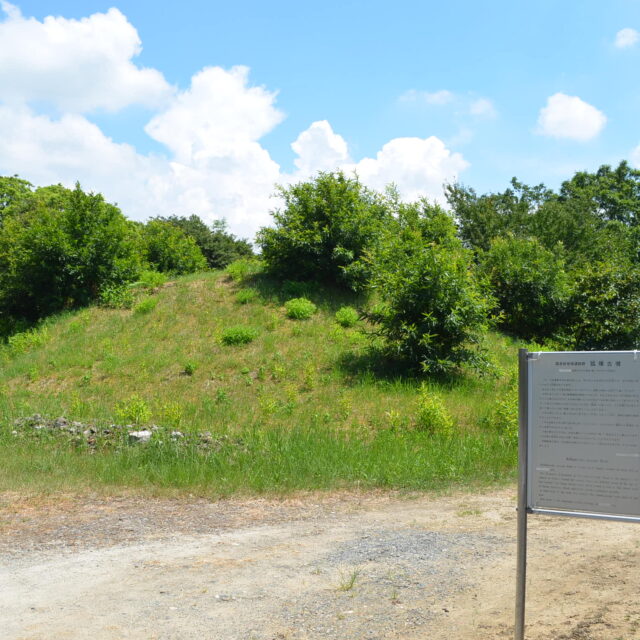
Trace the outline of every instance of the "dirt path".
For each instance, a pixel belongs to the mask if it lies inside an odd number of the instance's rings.
[[[487,494],[461,494],[445,497],[340,494],[281,501],[254,500],[217,502],[122,498],[55,498],[37,501],[6,494],[0,497],[0,638],[8,640],[115,639],[315,640],[324,639],[485,639],[512,638],[515,537],[515,491],[504,490]],[[585,639],[640,640],[640,526],[538,516],[530,518],[528,621],[527,639]]]

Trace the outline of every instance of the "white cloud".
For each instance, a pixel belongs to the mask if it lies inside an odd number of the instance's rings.
[[[640,35],[636,29],[630,28],[623,28],[617,32],[614,43],[615,47],[620,48],[628,48],[633,46],[640,40]]]
[[[14,103],[40,101],[50,102],[66,112],[85,112],[99,108],[114,111],[131,104],[138,104],[153,107],[160,105],[171,93],[171,89],[161,73],[155,69],[139,68],[131,60],[141,52],[141,42],[136,30],[118,9],[113,8],[104,13],[97,13],[80,20],[49,16],[41,22],[33,18],[25,18],[13,4],[3,1],[0,5],[7,17],[0,23],[0,100]]]
[[[454,179],[468,165],[460,154],[451,152],[439,138],[397,138],[385,144],[375,157],[353,162],[345,139],[334,131],[327,121],[316,121],[291,144],[296,156],[294,174],[284,174],[260,141],[285,117],[275,106],[276,93],[250,84],[247,67],[208,67],[193,76],[190,87],[180,92],[170,89],[159,72],[137,68],[130,60],[141,50],[137,31],[116,8],[81,20],[47,17],[41,22],[23,17],[16,7],[0,0],[0,5],[7,17],[0,25],[0,174],[18,174],[38,185],[61,183],[70,187],[79,179],[84,189],[102,192],[108,201],[117,202],[127,216],[140,220],[159,215],[200,215],[206,222],[225,216],[233,233],[252,238],[258,228],[271,222],[270,212],[278,203],[272,199],[275,184],[308,178],[321,170],[357,171],[364,184],[379,190],[394,181],[406,200],[424,196],[441,199],[443,182]],[[144,130],[167,149],[166,155],[140,154],[132,145],[116,143],[81,113],[97,108],[117,109],[132,103],[154,105],[155,113]],[[36,112],[36,105],[43,100],[57,105],[62,113],[57,117]],[[450,93],[442,91],[436,101],[446,102]]]
[[[492,101],[486,98],[479,98],[472,101],[469,107],[469,113],[474,116],[490,119],[497,117],[497,112]]]
[[[424,103],[430,105],[436,105],[441,106],[451,103],[454,99],[454,94],[447,90],[441,90],[434,92],[419,91],[417,90],[411,89],[400,96],[400,102],[411,103]]]
[[[598,135],[603,128],[607,120],[605,114],[593,106],[575,96],[571,96],[561,93],[556,93],[548,98],[546,107],[542,108],[539,112],[537,134],[558,138],[566,138],[581,141],[587,141]]]
[[[307,177],[319,171],[331,171],[346,164],[350,161],[347,144],[343,137],[333,132],[331,125],[325,120],[312,123],[308,129],[301,133],[291,146],[297,157],[294,161],[300,175]]]
[[[432,136],[425,139],[415,137],[395,138],[384,145],[374,158],[364,158],[355,164],[344,166],[345,170],[355,170],[363,183],[377,190],[383,190],[385,186],[392,182],[396,184],[403,199],[410,200],[426,197],[440,201],[443,200],[442,186],[444,182],[455,180],[461,172],[469,166],[461,154],[451,152],[439,138]]]
[[[207,158],[212,159],[234,155],[239,147],[250,145],[275,127],[285,117],[274,105],[276,95],[261,87],[248,87],[248,67],[237,66],[228,71],[218,67],[206,68],[192,77],[191,89],[178,94],[167,109],[153,118],[145,128],[147,133],[173,151],[178,161],[187,163]]]

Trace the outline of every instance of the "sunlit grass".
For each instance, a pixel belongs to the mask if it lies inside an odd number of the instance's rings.
[[[453,438],[437,438],[413,429],[421,380],[382,371],[371,355],[360,325],[346,329],[335,323],[334,314],[341,307],[362,302],[339,292],[320,290],[308,295],[319,311],[303,322],[288,319],[283,305],[287,297],[272,283],[261,281],[250,283],[261,294],[239,305],[236,294],[243,288],[217,272],[180,278],[154,294],[155,305],[146,312],[91,308],[47,321],[45,337],[17,352],[4,346],[0,354],[0,487],[40,486],[70,488],[88,485],[179,488],[211,495],[347,487],[438,488],[446,485],[497,481],[513,475],[516,450],[499,435],[478,426],[504,388],[516,359],[517,345],[496,334],[489,335],[487,346],[500,373],[498,377],[469,375],[449,381],[429,381],[457,423]],[[56,441],[17,440],[11,433],[14,419],[34,414],[105,424],[118,419],[118,410],[135,397],[148,408],[148,422],[185,431],[211,431],[244,444],[214,452],[169,445],[131,446],[93,454]],[[222,339],[225,329],[237,326],[256,327],[259,335],[249,344],[225,345]]]

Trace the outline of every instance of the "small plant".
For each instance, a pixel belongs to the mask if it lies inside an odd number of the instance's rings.
[[[262,270],[262,266],[260,262],[256,260],[246,259],[239,259],[228,265],[225,271],[228,276],[235,282],[241,282],[248,279],[250,277],[257,274]]]
[[[215,400],[216,404],[222,404],[228,402],[229,398],[228,394],[226,390],[222,388],[217,388],[215,396]]]
[[[137,304],[134,308],[134,313],[141,315],[147,314],[154,310],[158,303],[158,298],[150,297],[143,300]]]
[[[109,285],[102,289],[99,296],[99,302],[101,306],[113,309],[130,309],[133,305],[135,301],[135,297],[130,288],[124,285]]]
[[[488,415],[482,422],[484,426],[490,429],[501,433],[506,440],[514,444],[518,441],[519,424],[518,423],[518,390],[515,384],[507,389],[495,402]]]
[[[152,270],[146,270],[141,273],[138,281],[133,286],[137,285],[149,290],[157,289],[167,282],[167,276],[163,273]]]
[[[161,413],[162,417],[162,424],[173,429],[177,429],[181,426],[183,418],[183,408],[177,403],[168,403],[163,405]]]
[[[342,306],[335,314],[335,319],[336,323],[345,328],[349,328],[354,326],[358,322],[359,316],[357,311],[353,307],[347,306]]]
[[[221,339],[222,344],[229,346],[247,344],[253,341],[260,334],[257,330],[251,327],[241,326],[234,326],[226,329],[222,332]]]
[[[197,368],[197,366],[194,362],[188,361],[190,362],[185,363],[183,370],[183,374],[187,376],[192,376],[195,372]]]
[[[121,423],[131,423],[136,425],[148,422],[151,418],[151,412],[146,402],[137,395],[133,395],[128,399],[119,403],[115,410],[116,419]]]
[[[337,588],[340,591],[348,591],[352,590],[355,586],[357,581],[360,574],[360,568],[355,568],[350,571],[346,572],[346,571],[341,572],[340,576],[340,580]]]
[[[40,327],[17,333],[9,337],[7,342],[10,350],[13,354],[17,354],[22,353],[32,348],[39,347],[46,343],[49,337],[48,330],[44,327]]]
[[[236,301],[240,304],[247,304],[253,302],[257,300],[259,296],[258,290],[251,288],[247,288],[239,291],[236,295]]]
[[[293,298],[285,303],[285,311],[288,318],[297,320],[308,319],[318,310],[315,304],[306,298]]]
[[[440,395],[433,391],[426,385],[423,384],[420,394],[416,419],[416,428],[432,435],[441,435],[448,436],[452,435],[455,423],[445,407]]]

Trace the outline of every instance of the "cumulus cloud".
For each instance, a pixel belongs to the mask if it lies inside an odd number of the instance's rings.
[[[181,91],[171,88],[157,70],[139,68],[131,61],[140,51],[140,40],[134,27],[116,8],[77,21],[51,16],[41,21],[24,17],[14,5],[0,1],[5,17],[0,26],[0,174],[18,174],[38,185],[61,183],[71,187],[78,179],[85,189],[101,192],[110,202],[117,202],[127,216],[141,220],[151,216],[195,213],[207,221],[225,217],[233,233],[252,238],[257,229],[271,222],[269,211],[279,204],[272,199],[275,184],[308,178],[322,170],[356,171],[364,183],[379,190],[395,182],[405,200],[424,196],[441,199],[443,182],[454,179],[468,165],[460,154],[451,152],[439,138],[397,138],[385,144],[374,157],[353,161],[345,139],[326,121],[315,121],[293,141],[295,172],[285,175],[260,142],[285,117],[276,106],[276,93],[250,83],[248,67],[207,67],[194,75],[188,88]],[[140,154],[132,145],[113,142],[85,113],[98,108],[116,110],[132,104],[152,106],[154,113],[144,130],[166,148],[166,154]],[[36,111],[42,101],[58,106],[59,116]],[[443,90],[429,97],[433,104],[446,104],[451,94]]]
[[[400,102],[411,103],[422,103],[430,105],[437,105],[439,106],[451,103],[454,99],[454,94],[447,90],[441,90],[434,92],[420,91],[412,89],[399,96]]]
[[[113,8],[104,13],[97,13],[80,20],[49,16],[42,21],[24,17],[16,6],[4,1],[0,5],[6,17],[0,24],[0,100],[11,103],[42,101],[50,103],[67,112],[85,112],[100,108],[113,112],[133,103],[156,108],[171,94],[172,89],[158,70],[137,67],[131,60],[141,52],[141,41],[136,30],[118,9]]]
[[[335,133],[329,123],[325,120],[315,122],[306,130],[301,133],[291,146],[297,157],[294,161],[300,175],[307,176],[319,171],[330,171],[347,164],[350,160],[347,144],[343,137]]]
[[[632,28],[623,28],[617,32],[615,37],[614,46],[618,48],[628,48],[633,46],[637,43],[640,38],[638,31]]]
[[[455,180],[461,172],[469,166],[460,153],[451,152],[440,138],[432,136],[425,139],[415,137],[395,138],[384,145],[374,158],[365,158],[354,164],[345,166],[345,170],[355,170],[365,185],[382,191],[387,184],[395,183],[403,199],[411,201],[425,196],[442,202],[442,186],[444,182]]]
[[[556,93],[548,98],[546,107],[542,108],[539,112],[537,134],[558,138],[565,138],[580,141],[587,141],[597,136],[606,124],[607,119],[604,113],[576,96],[571,96],[561,93]]]

